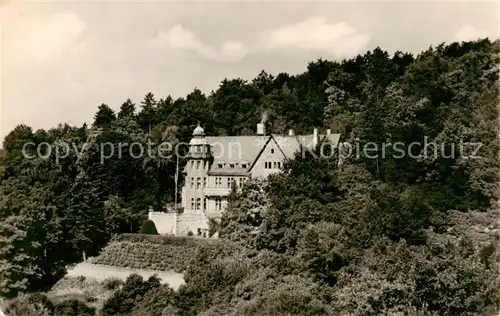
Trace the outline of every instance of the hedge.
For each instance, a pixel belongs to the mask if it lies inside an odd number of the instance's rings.
[[[179,236],[159,235],[137,234],[120,234],[114,236],[110,242],[124,242],[139,243],[137,242],[146,243],[156,244],[163,245],[167,245],[187,247],[196,247],[206,243],[217,243],[224,242],[220,239],[197,238],[191,237]]]

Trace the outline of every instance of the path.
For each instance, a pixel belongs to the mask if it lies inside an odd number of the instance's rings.
[[[131,274],[135,273],[141,275],[145,280],[156,273],[163,283],[168,283],[174,290],[178,289],[180,285],[184,284],[183,274],[174,272],[136,269],[123,268],[110,266],[97,265],[86,262],[83,262],[78,264],[74,267],[68,270],[67,276],[76,277],[82,275],[88,278],[93,278],[99,280],[103,280],[110,277],[115,277],[124,280]]]

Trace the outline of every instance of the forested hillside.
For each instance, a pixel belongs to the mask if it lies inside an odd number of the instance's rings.
[[[135,313],[157,315],[165,308],[173,315],[494,315],[498,314],[498,200],[499,162],[498,91],[499,41],[480,40],[432,47],[416,56],[398,51],[392,56],[378,48],[347,60],[310,62],[305,73],[270,75],[263,70],[254,80],[226,79],[209,96],[196,89],[184,98],[158,97],[149,92],[139,104],[127,99],[116,114],[106,103],[99,106],[92,126],[75,127],[64,124],[49,130],[35,130],[22,124],[5,137],[0,176],[0,293],[10,298],[21,292],[44,290],[65,274],[65,265],[82,260],[82,254],[95,255],[115,233],[137,232],[150,206],[157,210],[174,200],[175,155],[169,158],[147,155],[135,159],[127,149],[102,162],[101,143],[152,143],[153,152],[160,142],[175,144],[188,141],[198,120],[210,135],[253,135],[263,112],[268,112],[267,131],[281,134],[291,127],[298,133],[311,134],[314,127],[329,129],[342,135],[342,141],[361,146],[378,144],[378,156],[347,156],[340,167],[333,160],[306,155],[284,165],[287,172],[270,177],[267,182],[250,181],[240,193],[234,191],[219,227],[220,237],[236,243],[207,245],[192,259],[185,277],[186,283],[177,294],[152,281],[138,293],[131,290],[132,283],[140,287],[143,282],[134,279],[106,305],[105,315],[132,315],[132,307],[119,313],[115,308],[124,300],[136,299]],[[49,143],[53,154],[45,160],[30,147],[33,160],[22,156],[22,148],[26,142]],[[381,155],[382,144],[423,144],[409,148],[402,157],[392,145]],[[55,150],[64,151],[63,144],[72,144],[70,154],[56,160]],[[422,145],[426,142],[437,144],[437,154]],[[42,156],[50,148],[42,146]]]

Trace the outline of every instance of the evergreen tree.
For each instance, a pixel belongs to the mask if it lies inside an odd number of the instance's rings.
[[[121,106],[118,114],[118,118],[133,117],[135,113],[135,104],[129,99],[127,99]]]
[[[116,116],[114,112],[109,106],[105,104],[101,104],[99,107],[97,112],[94,117],[94,121],[93,126],[98,127],[108,127],[112,122],[116,120]]]

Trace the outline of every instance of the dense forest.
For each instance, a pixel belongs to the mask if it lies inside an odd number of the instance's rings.
[[[224,217],[212,226],[227,243],[207,245],[191,260],[185,276],[186,283],[176,292],[154,279],[144,281],[133,276],[104,306],[103,315],[498,315],[498,223],[499,141],[498,110],[499,88],[499,42],[486,39],[470,42],[442,44],[415,55],[397,51],[392,57],[380,47],[344,61],[317,60],[308,64],[306,72],[294,76],[283,72],[275,76],[262,71],[254,80],[224,79],[217,90],[207,95],[196,89],[184,98],[158,98],[149,92],[138,105],[128,98],[117,112],[104,103],[98,107],[92,126],[75,127],[63,124],[48,130],[35,130],[20,124],[5,137],[0,164],[0,295],[11,299],[21,293],[44,291],[64,275],[67,265],[81,261],[83,253],[95,256],[114,234],[138,232],[150,206],[158,211],[174,200],[176,156],[133,158],[127,147],[121,158],[115,155],[101,164],[101,143],[179,143],[188,141],[198,121],[209,135],[253,135],[263,112],[268,113],[267,131],[280,134],[292,127],[297,133],[309,134],[316,127],[340,133],[344,142],[364,144],[411,143],[435,142],[440,149],[437,156],[427,153],[433,148],[413,147],[410,154],[396,159],[390,146],[383,157],[347,157],[339,167],[334,160],[301,154],[284,165],[285,172],[274,175],[265,181],[250,181],[239,191],[233,191]],[[23,156],[23,145],[30,142],[43,145],[41,155],[63,149],[62,143],[73,144],[68,156],[43,158],[31,148],[32,159]],[[482,143],[472,159],[473,147],[457,155],[456,144]]]

